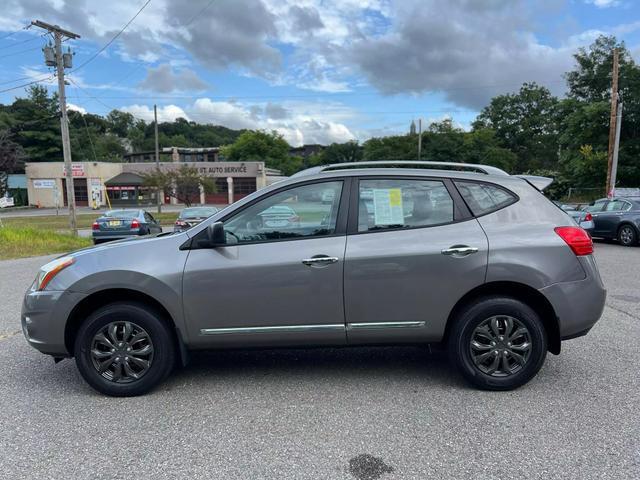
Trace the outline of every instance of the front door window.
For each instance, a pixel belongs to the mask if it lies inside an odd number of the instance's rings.
[[[225,222],[225,230],[228,244],[263,242],[267,241],[328,236],[335,234],[339,204],[342,190],[342,181],[318,183],[300,186],[271,195],[245,209]]]

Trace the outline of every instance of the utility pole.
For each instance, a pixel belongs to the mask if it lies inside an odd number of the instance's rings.
[[[158,174],[160,170],[159,155],[159,144],[158,131],[157,108],[154,103],[154,123],[155,145],[155,160]],[[158,186],[156,191],[157,203],[157,212],[161,213],[160,187]]]
[[[623,103],[624,102],[620,101],[617,107],[617,114],[616,125],[615,140],[614,145],[612,166],[611,175],[611,193],[613,197],[615,194],[615,186],[616,182],[618,161],[619,147],[621,126],[622,120]]]
[[[422,139],[422,122],[421,117],[418,121],[418,161],[422,160],[421,159]]]
[[[608,164],[606,182],[606,195],[610,198],[613,192],[612,175],[614,148],[616,133],[617,116],[618,96],[618,77],[619,73],[618,58],[618,49],[614,47],[613,54],[612,85],[611,98],[610,126],[608,150]]]
[[[64,69],[72,67],[72,57],[70,53],[63,55],[61,43],[63,38],[78,39],[80,35],[63,29],[56,25],[52,25],[38,20],[31,22],[31,25],[44,29],[53,34],[55,46],[53,59],[45,47],[45,61],[48,66],[56,66],[57,70],[59,100],[61,115],[61,130],[65,173],[67,192],[67,200],[69,211],[69,223],[71,231],[74,236],[78,235],[77,227],[75,197],[73,178],[71,153],[66,102],[64,73]]]

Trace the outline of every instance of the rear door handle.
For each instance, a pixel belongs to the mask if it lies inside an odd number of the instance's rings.
[[[449,248],[441,250],[442,255],[457,256],[466,256],[478,252],[478,248],[464,245],[455,245]]]
[[[330,264],[337,263],[339,259],[336,257],[332,257],[324,255],[318,255],[313,257],[301,260],[303,264],[309,266],[325,266]]]

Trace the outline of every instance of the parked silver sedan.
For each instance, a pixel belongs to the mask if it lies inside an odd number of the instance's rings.
[[[176,220],[174,227],[174,231],[177,232],[185,230],[197,225],[207,218],[218,212],[219,208],[213,207],[202,206],[200,207],[189,207],[182,210]]]
[[[496,168],[478,165],[396,161],[328,165],[307,170],[252,194],[184,232],[113,243],[65,255],[43,266],[24,298],[21,321],[24,334],[31,346],[58,359],[74,357],[80,373],[93,388],[108,395],[127,396],[146,393],[169,375],[176,363],[186,365],[193,350],[250,347],[289,347],[444,343],[462,376],[480,389],[505,390],[520,387],[536,375],[549,352],[559,355],[562,341],[587,334],[602,314],[606,294],[596,266],[591,238],[538,191],[551,182],[546,178],[511,176]],[[298,221],[265,221],[274,211],[294,211]]]

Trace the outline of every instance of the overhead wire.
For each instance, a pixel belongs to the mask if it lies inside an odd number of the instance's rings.
[[[131,19],[126,23],[122,29],[115,34],[110,40],[97,51],[88,59],[82,63],[77,67],[71,70],[72,73],[79,70],[88,64],[109,47],[128,27],[138,16],[147,6],[152,0],[147,0]]]

